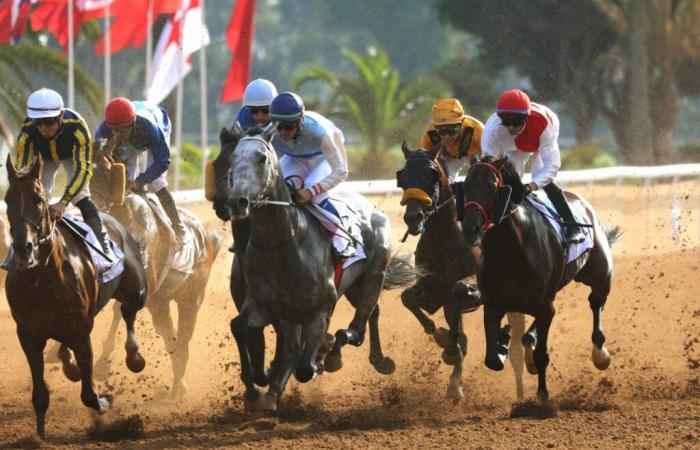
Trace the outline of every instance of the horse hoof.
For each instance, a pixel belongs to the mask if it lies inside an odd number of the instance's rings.
[[[611,357],[606,347],[604,346],[600,349],[594,345],[592,352],[592,359],[594,364],[597,369],[602,370],[606,370],[609,366],[611,362]]]
[[[546,390],[540,391],[538,389],[537,396],[538,400],[542,402],[547,402],[549,398],[548,390],[547,392]]]
[[[137,352],[127,355],[126,360],[126,364],[129,370],[134,373],[140,373],[145,367],[146,363],[144,358]]]
[[[251,413],[259,413],[265,410],[266,403],[259,392],[257,390],[250,394],[247,393],[244,397],[244,410]]]
[[[301,383],[307,383],[317,376],[316,375],[320,373],[313,365],[309,365],[306,367],[302,367],[298,368],[295,372],[295,378]]]
[[[76,364],[70,363],[63,363],[63,372],[67,379],[73,382],[77,382],[81,380],[80,371]]]
[[[392,358],[388,357],[384,357],[382,358],[377,358],[376,360],[370,359],[371,363],[378,373],[385,375],[390,375],[394,373],[396,368],[395,363]]]
[[[452,401],[456,403],[464,399],[464,394],[463,389],[460,385],[454,386],[449,385],[447,389],[446,396],[447,399]]]
[[[449,349],[449,347],[443,350],[442,355],[442,359],[444,363],[448,365],[453,366],[459,361],[460,357],[455,349]]]
[[[537,368],[534,362],[533,347],[527,345],[524,349],[524,358],[526,366],[528,373],[535,376],[538,372]]]
[[[500,356],[492,357],[487,356],[485,360],[485,365],[490,369],[496,371],[500,371],[504,369],[504,362],[505,358],[498,357]]]
[[[277,411],[278,401],[276,396],[269,393],[264,396],[264,406],[263,411],[271,415],[276,415]]]
[[[103,415],[111,409],[113,402],[113,397],[110,395],[98,396],[98,407],[96,410],[98,414]]]
[[[336,331],[335,336],[335,346],[339,348],[347,344],[349,340],[349,336],[346,330],[341,329]]]
[[[449,331],[441,326],[433,333],[433,337],[437,345],[443,349],[447,347],[450,343]]]
[[[343,366],[342,356],[340,352],[336,353],[338,354],[330,353],[327,355],[324,362],[326,372],[335,372],[341,369]]]
[[[176,382],[171,390],[170,395],[171,400],[175,400],[180,399],[185,396],[186,393],[188,389],[187,384],[182,381],[180,382]]]

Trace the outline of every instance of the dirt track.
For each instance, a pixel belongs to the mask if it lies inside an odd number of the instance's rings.
[[[480,311],[464,317],[470,343],[464,371],[465,401],[456,405],[443,400],[450,369],[440,362],[440,352],[400,302],[398,290],[383,294],[380,324],[384,349],[397,362],[397,373],[387,377],[376,374],[367,361],[368,346],[346,349],[343,370],[322,376],[303,386],[291,380],[278,418],[257,418],[243,414],[236,348],[228,330],[228,321],[236,314],[228,292],[228,273],[232,254],[222,251],[216,264],[194,336],[187,378],[190,389],[184,400],[174,404],[162,400],[170,378],[170,364],[161,341],[153,332],[148,312],[140,314],[137,329],[148,365],[139,376],[129,373],[123,363],[123,329],[120,333],[112,378],[98,389],[115,394],[115,410],[105,419],[109,426],[137,413],[144,429],[141,438],[116,442],[98,441],[87,433],[95,421],[79,400],[79,386],[66,381],[56,365],[48,365],[46,379],[52,393],[45,446],[68,448],[214,448],[235,446],[300,448],[335,447],[600,448],[696,448],[700,447],[700,312],[698,267],[700,263],[700,193],[696,182],[654,187],[615,186],[573,189],[589,198],[605,223],[621,225],[626,234],[614,249],[616,278],[602,321],[614,362],[606,372],[597,372],[590,360],[591,316],[583,286],[569,286],[559,295],[550,340],[549,386],[553,407],[528,410],[530,416],[510,418],[516,395],[511,367],[498,374],[483,367],[484,345]],[[4,295],[0,302],[0,448],[16,447],[33,448],[43,444],[35,440],[29,371],[15,334]],[[404,230],[396,197],[373,199],[391,218],[397,244]],[[230,242],[229,230],[216,221],[208,205],[196,205],[192,209],[224,233],[224,249]],[[112,312],[108,308],[98,319],[93,336],[97,355]],[[682,209],[679,237],[672,239],[672,199],[677,191]],[[349,323],[352,310],[341,299],[331,329]],[[534,396],[536,377],[526,375],[526,396]],[[411,237],[404,246],[414,248],[416,240]],[[138,430],[139,420],[130,422]]]

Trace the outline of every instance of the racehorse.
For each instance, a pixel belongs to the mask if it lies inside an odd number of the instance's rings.
[[[11,243],[11,239],[8,227],[5,221],[0,217],[0,259],[4,260],[8,253],[10,248]],[[4,289],[6,274],[6,270],[0,270],[0,289]]]
[[[525,197],[527,193],[512,163],[505,158],[495,160],[491,156],[472,163],[464,184],[464,192],[462,231],[467,245],[481,245],[482,255],[477,277],[484,304],[484,323],[486,339],[485,365],[493,370],[502,370],[508,351],[499,335],[500,325],[504,312],[515,311],[533,316],[535,320],[522,338],[528,372],[538,375],[538,397],[544,400],[548,398],[546,371],[549,361],[547,346],[549,329],[555,312],[554,303],[557,292],[573,279],[592,288],[588,300],[593,313],[592,358],[596,367],[602,371],[609,366],[611,358],[604,345],[605,337],[602,331],[600,315],[610,291],[613,273],[611,246],[620,236],[618,227],[604,229],[591,205],[583,198],[567,191],[566,196],[572,207],[590,221],[593,245],[577,258],[567,263],[567,250],[546,217],[535,208]]]
[[[96,142],[94,154],[94,175],[91,182],[91,192],[98,207],[114,216],[134,237],[139,247],[141,258],[146,271],[149,289],[149,298],[146,305],[151,314],[155,329],[163,339],[172,364],[173,382],[170,394],[172,398],[178,398],[186,393],[187,386],[184,380],[189,354],[189,343],[193,335],[199,309],[204,299],[205,290],[211,271],[212,266],[220,248],[220,238],[216,232],[207,230],[193,213],[183,208],[178,208],[184,224],[195,240],[193,265],[186,273],[172,268],[173,249],[177,247],[173,234],[159,218],[144,193],[129,192],[123,196],[123,203],[119,202],[122,193],[113,190],[123,189],[123,183],[116,178],[123,177],[122,171],[114,171],[115,164],[109,151],[105,151],[105,142]],[[109,356],[113,348],[119,318],[115,315],[105,342],[105,347],[98,363],[104,378],[109,372]],[[170,300],[178,305],[178,325],[175,333],[170,313]]]
[[[417,283],[402,292],[402,303],[416,316],[426,333],[433,336],[437,344],[444,348],[442,356],[444,362],[454,367],[447,390],[447,399],[458,400],[464,397],[461,381],[463,359],[467,352],[467,338],[463,330],[462,313],[474,311],[480,304],[480,292],[459,281],[476,273],[480,252],[478,248],[469,246],[464,241],[456,216],[456,204],[452,186],[446,174],[439,147],[426,151],[419,149],[412,152],[403,141],[402,149],[406,162],[404,168],[397,173],[397,185],[404,190],[401,204],[405,206],[404,220],[411,235],[420,235],[415,252],[415,264],[420,269]],[[523,363],[522,348],[511,342],[511,363],[515,373],[517,399],[523,398]],[[524,333],[524,316],[514,313],[508,315],[513,334],[519,338]],[[423,311],[433,314],[442,308],[449,328],[449,336],[442,327],[438,329]]]
[[[17,172],[9,156],[7,162],[9,186],[5,199],[11,232],[13,255],[7,276],[5,289],[12,315],[17,324],[17,334],[30,366],[33,384],[32,403],[35,409],[37,434],[43,439],[45,435],[45,420],[49,402],[49,392],[43,377],[44,367],[43,351],[48,338],[61,342],[59,357],[62,361],[64,374],[72,381],[82,381],[81,398],[83,404],[102,414],[111,409],[112,397],[97,395],[93,385],[93,356],[90,335],[97,312],[112,298],[119,300],[127,329],[126,350],[126,365],[133,372],[140,372],[145,367],[145,361],[138,351],[139,345],[134,330],[135,315],[144,305],[147,293],[146,275],[139,260],[137,246],[122,226],[108,215],[101,215],[111,237],[124,252],[124,269],[120,275],[106,283],[100,282],[84,243],[63,225],[51,220],[41,181],[43,162],[40,157],[28,171]],[[74,353],[77,367],[72,363],[69,348]]]
[[[333,196],[343,201],[357,214],[367,257],[347,267],[338,281],[330,233],[304,208],[293,203],[275,152],[270,143],[274,127],[261,134],[243,137],[231,152],[228,204],[235,219],[251,217],[251,232],[243,263],[248,289],[239,315],[231,321],[231,329],[240,352],[241,376],[246,388],[245,401],[246,408],[275,412],[292,370],[299,382],[308,382],[324,370],[324,360],[319,349],[326,339],[329,322],[338,298],[344,294],[357,311],[347,329],[336,331],[332,348],[325,363],[339,360],[341,347],[349,343],[358,347],[363,342],[368,319],[379,314],[377,303],[382,289],[410,282],[413,269],[406,257],[390,256],[390,232],[388,219],[358,194],[339,191]],[[263,400],[254,384],[255,371],[262,368],[253,366],[248,345],[249,332],[275,322],[279,323],[283,338],[282,363],[272,374],[269,389]],[[371,352],[380,351],[378,332],[372,340]],[[233,141],[224,129],[222,142]]]

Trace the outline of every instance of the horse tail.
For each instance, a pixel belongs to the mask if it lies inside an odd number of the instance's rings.
[[[407,286],[414,283],[419,271],[412,263],[412,257],[410,253],[399,254],[398,252],[393,254],[386,272],[383,284],[383,289],[387,290]]]
[[[604,231],[607,239],[610,246],[611,247],[619,240],[622,234],[621,228],[617,225],[612,226],[608,226],[604,227]]]

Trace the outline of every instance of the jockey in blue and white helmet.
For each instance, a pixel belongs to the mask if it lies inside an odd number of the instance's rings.
[[[243,106],[237,115],[232,131],[238,135],[242,135],[250,129],[256,126],[265,127],[271,120],[269,112],[271,102],[278,94],[276,87],[271,81],[259,78],[252,81],[246,87],[243,100]]]

